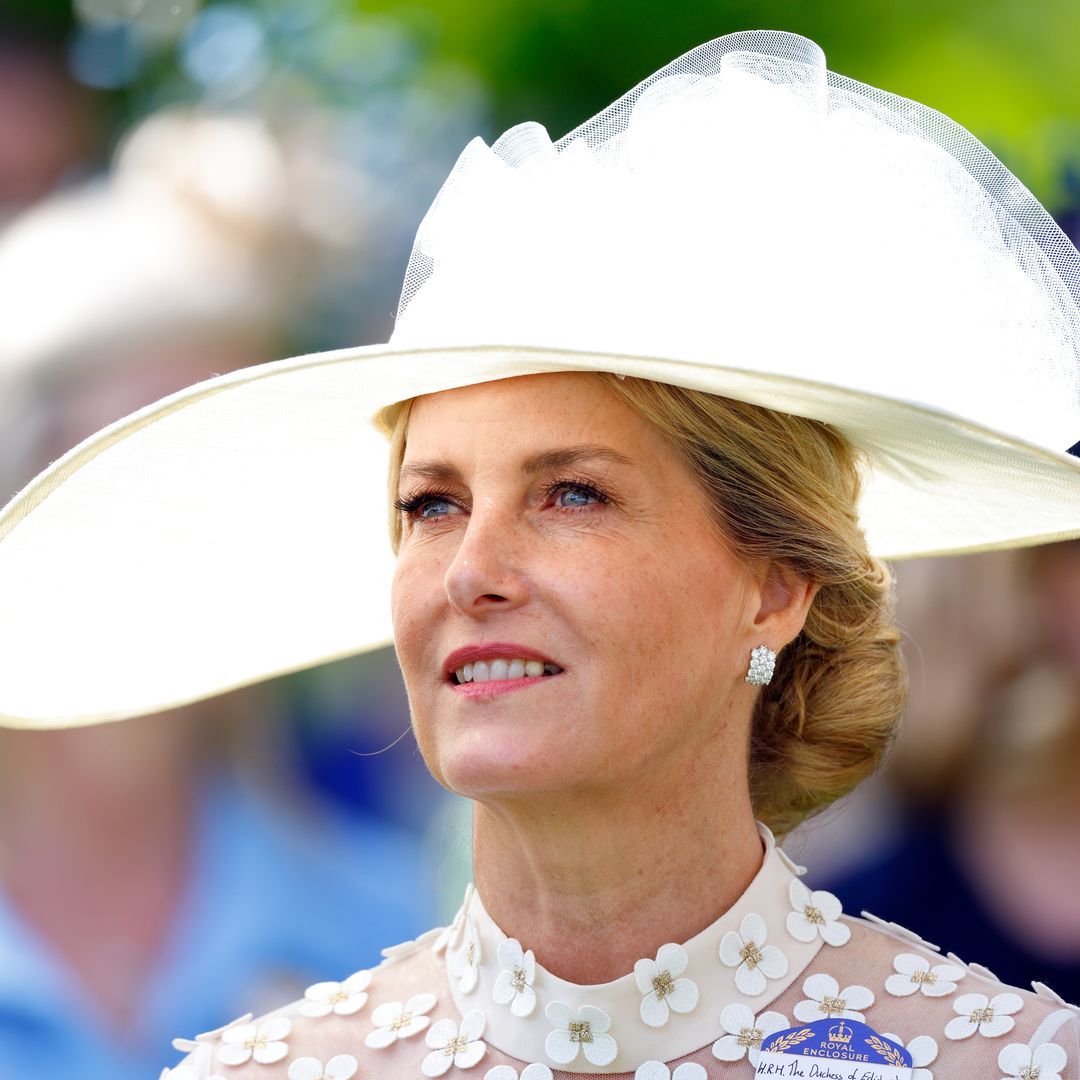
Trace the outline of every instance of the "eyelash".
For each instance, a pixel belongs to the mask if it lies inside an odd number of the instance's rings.
[[[440,520],[436,518],[425,519],[418,512],[429,502],[456,502],[456,496],[449,491],[437,489],[427,489],[407,498],[395,500],[393,506],[413,520],[422,521]],[[552,482],[545,490],[545,496],[550,497],[561,489],[576,490],[588,495],[602,504],[610,503],[610,496],[588,481],[581,479],[565,479]],[[571,508],[561,507],[562,512],[574,513],[588,508],[584,507]]]

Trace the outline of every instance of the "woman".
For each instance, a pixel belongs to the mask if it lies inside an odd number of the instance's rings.
[[[808,890],[773,840],[868,776],[888,748],[905,686],[884,557],[1015,545],[1080,533],[1080,463],[1061,452],[1077,432],[1078,255],[1034,199],[977,141],[937,113],[826,71],[820,49],[794,34],[749,31],[709,42],[671,64],[554,146],[534,124],[467,148],[418,233],[392,345],[288,362],[195,387],[84,444],[27,489],[0,519],[0,585],[32,621],[25,580],[41,547],[65,555],[54,563],[109,646],[38,640],[31,620],[0,643],[15,675],[0,712],[25,724],[83,723],[134,715],[377,642],[367,521],[381,517],[359,461],[389,464],[393,552],[388,610],[421,753],[438,780],[475,801],[475,881],[451,926],[389,950],[379,968],[311,986],[302,1000],[175,1045],[189,1056],[168,1075],[178,1079],[445,1075],[451,1069],[494,1080],[599,1071],[655,1080],[762,1075],[1080,1077],[1077,1012],[1047,990],[1021,991],[894,926],[845,915],[832,895]],[[150,599],[127,562],[183,545],[179,582],[155,582]],[[211,595],[222,627],[188,641],[189,618]],[[377,412],[389,458],[357,435],[358,417]],[[43,675],[61,657],[69,680],[59,689]],[[118,600],[94,607],[102,572]],[[182,672],[157,654],[184,647]]]

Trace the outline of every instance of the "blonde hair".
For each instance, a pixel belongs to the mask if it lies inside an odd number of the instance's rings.
[[[750,790],[755,814],[780,837],[857,786],[877,769],[896,734],[907,690],[907,678],[900,650],[901,636],[893,617],[893,583],[889,566],[869,555],[856,511],[860,482],[858,453],[846,438],[825,423],[662,382],[591,372],[663,435],[704,489],[720,536],[744,561],[784,565],[819,586],[801,633],[778,654],[773,680],[760,691],[753,715],[748,753]],[[380,425],[391,439],[390,500],[396,498],[411,400],[385,410]],[[395,554],[401,539],[400,514],[390,509],[390,535]]]

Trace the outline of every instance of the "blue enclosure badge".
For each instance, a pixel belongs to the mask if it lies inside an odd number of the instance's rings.
[[[880,1035],[866,1024],[852,1020],[827,1018],[771,1034],[763,1042],[755,1077],[798,1078],[805,1080],[912,1080],[912,1057],[904,1047]]]

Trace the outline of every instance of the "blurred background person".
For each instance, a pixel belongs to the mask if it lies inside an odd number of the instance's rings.
[[[963,959],[986,963],[998,977],[1022,986],[1037,979],[1071,1002],[1080,996],[1080,847],[1076,840],[1080,820],[1080,543],[1070,542],[1017,552],[1002,552],[902,566],[899,577],[912,681],[906,728],[893,753],[886,779],[895,815],[887,837],[855,863],[815,879],[836,892],[849,910],[865,909],[935,942],[948,942]]]
[[[272,685],[250,688],[135,723],[51,732],[0,730],[0,1075],[15,1075],[31,1061],[42,1075],[64,1076],[91,1051],[102,1080],[150,1075],[176,1029],[198,1032],[256,1002],[300,995],[313,982],[373,965],[383,944],[413,936],[434,918],[434,895],[417,838],[368,815],[342,816],[283,774],[272,746],[285,714],[280,692]],[[100,427],[175,389],[274,354],[304,294],[305,271],[318,254],[292,220],[291,178],[281,147],[252,119],[170,111],[158,113],[128,135],[112,173],[86,187],[53,196],[17,219],[0,239],[0,289],[7,311],[0,330],[0,475],[7,498],[28,478]]]
[[[97,167],[104,131],[104,117],[95,93],[75,79],[67,62],[67,51],[56,32],[63,22],[58,12],[39,14],[4,12],[0,6],[0,225],[53,190],[80,181]]]
[[[45,0],[32,9],[0,7],[0,226],[0,490],[0,502],[95,429],[171,391],[244,364],[386,335],[416,220],[485,107],[476,79],[454,64],[432,62],[427,50],[393,19],[354,11],[348,2],[228,3]],[[172,1035],[215,1027],[220,1017],[301,993],[307,984],[378,962],[376,948],[431,924],[441,896],[458,897],[467,865],[467,823],[426,775],[409,740],[407,705],[391,649],[137,722],[46,736],[7,731],[0,742],[0,1076],[29,1060],[45,1075],[61,1075],[88,1049],[110,1079],[153,1074]]]

